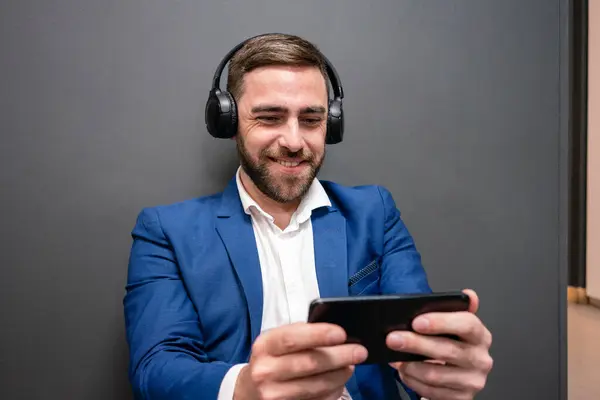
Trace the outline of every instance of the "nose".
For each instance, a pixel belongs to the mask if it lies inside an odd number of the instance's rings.
[[[303,145],[303,139],[301,131],[299,127],[298,119],[293,118],[289,118],[287,123],[284,127],[283,125],[280,136],[279,141],[280,146],[287,148],[291,152],[296,152],[302,149]]]

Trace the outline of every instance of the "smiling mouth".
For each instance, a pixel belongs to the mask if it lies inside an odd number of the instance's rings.
[[[285,167],[291,168],[299,166],[300,164],[304,162],[305,161],[294,161],[284,160],[274,159],[272,158],[271,160]]]

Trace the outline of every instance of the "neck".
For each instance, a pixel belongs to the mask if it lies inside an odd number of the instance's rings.
[[[265,195],[262,191],[259,190],[249,176],[248,176],[243,169],[240,172],[241,182],[248,194],[265,212],[274,217],[276,225],[282,230],[290,224],[291,217],[298,207],[301,200],[298,199],[288,203],[281,203],[274,200]]]

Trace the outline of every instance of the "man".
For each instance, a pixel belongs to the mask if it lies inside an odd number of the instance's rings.
[[[418,252],[389,191],[379,186],[348,187],[315,179],[325,156],[325,144],[341,140],[327,136],[340,134],[340,91],[330,106],[327,79],[334,79],[317,47],[295,35],[271,34],[250,39],[232,56],[228,73],[229,96],[212,94],[207,106],[207,125],[214,136],[235,138],[241,166],[224,192],[171,205],[143,209],[134,228],[126,296],[124,302],[131,363],[130,377],[137,399],[388,399],[423,396],[430,399],[470,399],[483,388],[493,362],[488,352],[492,336],[475,314],[479,301],[474,291],[467,291],[471,299],[471,312],[424,315],[414,322],[415,333],[393,332],[386,338],[389,348],[427,355],[435,362],[396,363],[389,365],[359,365],[367,356],[365,347],[345,343],[345,332],[336,325],[306,323],[309,301],[319,297],[430,292]],[[459,335],[462,341],[426,336],[438,333]]]

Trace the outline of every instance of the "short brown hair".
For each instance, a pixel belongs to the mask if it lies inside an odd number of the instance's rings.
[[[306,66],[313,66],[319,68],[327,82],[326,65],[320,51],[315,45],[300,37],[288,34],[268,34],[251,39],[240,48],[231,59],[229,63],[227,89],[237,101],[243,90],[243,78],[245,74],[259,67],[273,65]]]

